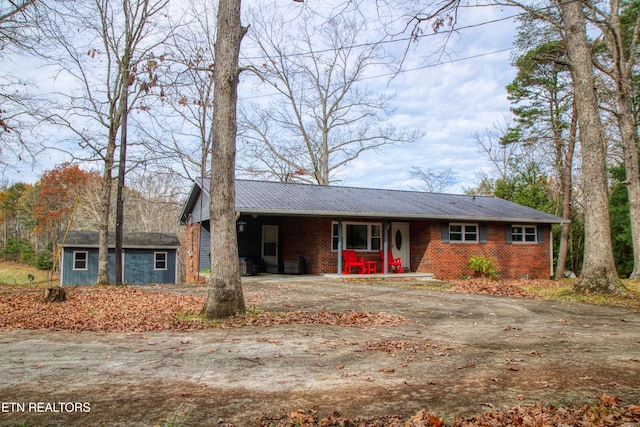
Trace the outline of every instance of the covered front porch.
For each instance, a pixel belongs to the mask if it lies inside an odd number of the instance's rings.
[[[254,267],[260,264],[262,268],[254,272],[305,274],[321,275],[325,274],[379,277],[386,274],[394,275],[416,271],[410,264],[410,223],[378,218],[353,218],[301,216],[259,215],[241,215],[238,219],[238,250],[241,260],[251,261]],[[350,268],[350,264],[345,260],[345,251],[354,255],[362,264],[364,268]],[[302,259],[303,268],[296,268],[300,263]],[[395,259],[397,265],[391,265]]]

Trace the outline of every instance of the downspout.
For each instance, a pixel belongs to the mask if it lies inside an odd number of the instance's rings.
[[[552,281],[555,275],[554,270],[553,257],[554,259],[553,246],[553,230],[551,225],[549,226],[550,232],[549,244],[550,258],[550,278]]]
[[[343,268],[342,267],[343,262],[342,251],[343,245],[342,224],[342,218],[338,218],[338,249],[337,247],[338,253],[338,275],[342,275]]]
[[[383,274],[388,274],[388,255],[389,241],[388,243],[389,237],[389,225],[387,219],[383,219],[383,231],[384,229],[383,238]]]

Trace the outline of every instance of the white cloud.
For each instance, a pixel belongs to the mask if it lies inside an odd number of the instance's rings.
[[[342,185],[385,188],[410,189],[418,187],[420,183],[410,176],[410,169],[415,166],[425,169],[443,170],[450,168],[456,173],[460,182],[448,190],[455,193],[476,183],[478,171],[489,169],[488,161],[478,152],[473,135],[501,120],[510,107],[504,87],[514,78],[515,70],[510,64],[510,47],[514,38],[516,25],[511,19],[481,26],[474,25],[514,14],[513,10],[500,10],[496,8],[482,7],[462,10],[457,25],[463,29],[449,38],[446,54],[433,57],[433,49],[438,46],[434,37],[425,37],[417,44],[412,46],[402,71],[391,81],[388,76],[366,81],[373,89],[395,94],[392,105],[396,108],[391,122],[398,127],[422,130],[426,134],[420,142],[387,147],[374,152],[365,153],[333,177]],[[38,156],[36,164],[16,165],[15,181],[34,181],[42,172],[69,158],[60,152],[48,152]],[[252,79],[242,76],[240,94],[248,97],[262,95]],[[42,84],[51,77],[41,75],[46,70],[29,67],[29,73]],[[3,64],[2,69],[7,71],[21,66],[17,61]],[[399,51],[405,48],[405,41],[391,47]],[[69,83],[58,79],[55,89],[59,89]],[[380,66],[380,75],[389,72]],[[58,134],[52,134],[51,139],[60,138]]]
[[[464,31],[450,39],[450,56],[441,58],[445,64],[404,72],[388,84],[388,90],[395,92],[393,123],[400,127],[412,127],[427,133],[419,143],[385,147],[380,151],[366,153],[339,174],[341,185],[404,189],[419,187],[419,182],[410,177],[410,169],[415,166],[425,169],[442,170],[451,169],[456,173],[459,183],[449,188],[448,192],[461,193],[463,188],[476,185],[478,173],[489,168],[488,161],[478,151],[473,135],[491,127],[493,123],[501,121],[504,115],[509,112],[510,104],[507,100],[505,86],[515,77],[515,70],[510,64],[510,54],[508,50],[497,53],[491,52],[508,49],[512,45],[516,24],[510,20]],[[501,11],[497,9],[482,8],[466,11],[461,27],[469,23],[484,22],[513,14],[513,10]],[[405,68],[417,67],[415,56]]]

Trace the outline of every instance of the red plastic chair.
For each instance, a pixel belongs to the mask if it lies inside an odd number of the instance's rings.
[[[343,274],[351,274],[352,270],[354,267],[358,268],[358,273],[363,274],[365,269],[365,263],[364,258],[359,258],[355,250],[342,250],[343,266]]]
[[[402,266],[402,262],[401,258],[394,258],[391,250],[388,250],[388,272],[403,273],[404,271]],[[380,253],[381,260],[384,266],[384,251],[380,249],[379,253]]]

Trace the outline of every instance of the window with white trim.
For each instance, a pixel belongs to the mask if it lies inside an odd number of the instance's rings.
[[[88,252],[86,251],[74,251],[73,254],[73,270],[87,270],[88,268]]]
[[[366,251],[377,251],[381,249],[382,235],[382,225],[378,223],[348,222],[342,222],[343,249]],[[332,250],[338,250],[339,224],[335,221],[332,225]]]
[[[537,234],[537,226],[521,225],[512,225],[511,232],[511,241],[514,243],[535,243],[538,241]]]
[[[167,252],[154,252],[154,270],[167,270]]]
[[[479,232],[479,228],[478,224],[449,223],[449,242],[478,242]]]

